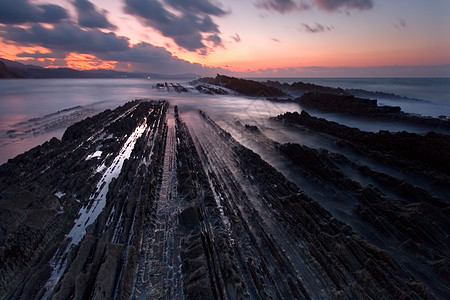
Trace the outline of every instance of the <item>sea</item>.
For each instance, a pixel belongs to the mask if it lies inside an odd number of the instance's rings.
[[[164,83],[164,80],[142,79],[6,79],[0,81],[0,164],[54,137],[61,138],[66,128],[72,124],[106,109],[112,109],[134,99],[168,100],[172,105],[178,105],[186,111],[201,109],[221,120],[222,124],[237,120],[258,125],[266,119],[288,111],[301,111],[301,107],[292,103],[269,103],[262,99],[233,95],[221,96],[201,94],[191,87],[188,93],[178,93],[171,89],[154,87],[158,83]],[[389,97],[377,99],[379,104],[400,106],[405,112],[429,116],[450,116],[450,78],[252,78],[261,81],[271,80],[288,83],[300,81],[325,86],[364,90],[372,92],[381,92],[406,97],[395,99]],[[382,122],[370,122],[334,114],[325,114],[317,112],[312,114],[368,131],[388,130],[393,131],[407,130],[424,134],[425,129],[412,126]],[[191,79],[167,80],[187,87]]]

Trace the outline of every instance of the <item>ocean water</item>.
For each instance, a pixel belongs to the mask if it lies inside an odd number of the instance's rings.
[[[345,89],[362,89],[367,91],[391,93],[402,96],[424,100],[439,104],[445,104],[450,105],[450,78],[303,78],[254,78],[254,80],[262,81],[269,80],[274,80],[291,84],[299,81],[337,88],[339,87]]]
[[[450,116],[450,78],[252,78],[259,81],[274,80],[290,84],[298,81],[337,88],[350,89],[360,89],[372,92],[378,92],[389,93],[405,97],[412,98],[409,100],[395,100],[384,98],[377,98],[379,105],[385,105],[400,106],[405,112],[431,116],[439,116],[441,115]],[[413,101],[415,99],[420,101]]]
[[[247,123],[270,129],[268,118],[289,111],[301,111],[301,107],[295,104],[272,103],[258,99],[233,95],[223,96],[202,95],[192,88],[188,93],[181,94],[165,89],[157,89],[152,87],[160,81],[141,79],[29,79],[13,80],[0,80],[0,164],[17,155],[54,137],[61,138],[65,129],[73,123],[106,109],[112,109],[131,100],[145,98],[160,100],[167,100],[173,105],[178,105],[185,111],[202,109],[217,119],[223,124],[230,124],[238,120],[244,124]],[[379,99],[380,104],[401,106],[404,111],[433,116],[445,115],[450,117],[450,78],[402,79],[356,78],[270,78],[272,80],[291,83],[297,81],[302,81],[327,86],[385,92],[422,100],[423,101]],[[424,132],[422,128],[383,122],[369,122],[336,115],[315,113],[316,115],[348,125],[370,131],[387,130],[395,131],[404,130]],[[171,81],[187,85],[188,80]],[[269,78],[258,78],[263,81]]]

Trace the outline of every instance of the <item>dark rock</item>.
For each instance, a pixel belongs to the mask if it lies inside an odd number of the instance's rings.
[[[359,151],[370,152],[376,151],[378,155],[394,156],[399,159],[393,163],[407,159],[424,165],[434,170],[438,170],[447,175],[450,175],[450,161],[447,154],[450,152],[450,136],[433,132],[429,132],[424,136],[412,133],[402,132],[392,133],[385,131],[381,131],[377,133],[364,132],[356,128],[352,128],[320,118],[313,117],[303,110],[300,115],[297,112],[284,114],[277,117],[278,120],[283,120],[294,124],[298,124],[314,130],[334,136],[344,140],[351,146]]]
[[[202,93],[212,95],[227,95],[228,93],[227,91],[221,88],[208,85],[204,84],[196,84],[195,87],[195,89]]]
[[[190,84],[205,83],[227,88],[234,91],[247,96],[260,97],[272,97],[285,96],[286,94],[277,88],[263,84],[263,83],[251,80],[241,79],[233,77],[222,75],[218,75],[214,78],[200,78]]]
[[[254,125],[245,124],[245,130],[252,131],[250,132],[256,133],[260,133],[260,131],[258,127]]]
[[[446,130],[450,130],[450,120],[440,118],[426,117],[402,112],[400,107],[396,106],[379,106],[376,100],[358,98],[352,95],[344,94],[337,94],[313,92],[309,92],[294,100],[304,107],[312,108],[328,112],[343,113],[358,117],[364,118],[385,120],[403,122],[415,124],[432,128],[437,128]]]
[[[180,223],[181,225],[191,229],[199,225],[199,219],[198,215],[197,210],[194,206],[189,206],[189,207],[183,210],[179,215]]]
[[[305,93],[310,92],[317,92],[335,94],[340,95],[344,94],[348,94],[346,91],[340,88],[335,88],[317,85],[316,84],[308,83],[301,82],[301,81],[290,84],[286,83],[281,84],[280,82],[269,80],[263,83],[266,85],[271,86],[279,89],[296,95]]]

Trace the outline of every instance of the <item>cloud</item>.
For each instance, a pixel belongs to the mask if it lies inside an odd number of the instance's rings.
[[[279,43],[281,43],[281,41],[279,39],[275,38],[271,38],[272,41]]]
[[[90,29],[88,30],[82,29],[74,24],[64,24],[51,29],[45,28],[38,24],[36,24],[27,29],[13,26],[8,26],[6,31],[3,34],[4,38],[22,45],[36,45],[52,49],[67,51],[73,51],[83,53],[99,53],[119,51],[123,51],[127,49],[129,45],[128,39],[124,37],[119,37],[112,33],[105,33],[97,29]]]
[[[138,68],[141,71],[147,70],[149,72],[158,72],[169,73],[173,71],[177,73],[182,72],[189,72],[194,68],[202,66],[198,64],[193,64],[187,61],[178,58],[174,56],[168,51],[164,47],[160,47],[149,44],[149,43],[142,42],[132,46],[125,51],[105,53],[99,55],[100,59],[122,62],[126,62],[134,64],[134,69]]]
[[[216,34],[212,35],[211,35],[207,37],[207,40],[213,43],[214,46],[217,47],[223,45],[221,37]]]
[[[42,51],[27,52],[23,52],[16,54],[17,59],[20,63],[43,67],[63,67],[67,66],[66,59],[65,61],[66,55],[64,51],[56,50],[55,51],[41,52]]]
[[[315,0],[316,5],[321,9],[328,11],[337,11],[342,8],[351,9],[363,10],[370,9],[373,7],[373,0]]]
[[[406,21],[404,19],[400,18],[398,18],[398,19],[394,24],[393,22],[393,26],[397,28],[398,29],[406,28],[407,24],[406,26]]]
[[[215,5],[207,0],[165,0],[168,4],[180,11],[189,11],[194,13],[199,12],[209,15],[222,16],[228,13],[219,6],[219,4]]]
[[[299,0],[258,0],[255,4],[256,7],[262,9],[279,12],[279,13],[284,14],[289,13],[295,11],[299,11],[310,10],[314,5],[319,9],[332,12],[338,11],[342,8],[349,9],[355,9],[360,10],[371,9],[373,6],[373,0]]]
[[[65,54],[63,52],[53,51],[47,53],[43,53],[39,51],[36,51],[32,53],[25,52],[19,53],[15,56],[22,58],[31,58],[38,59],[57,58],[64,58],[65,56]]]
[[[268,10],[274,10],[278,12],[283,14],[294,10],[297,10],[298,8],[297,4],[292,0],[261,0],[256,3],[256,7]]]
[[[113,33],[106,33],[96,29],[84,29],[73,23],[67,23],[48,30],[37,23],[27,29],[21,27],[10,25],[5,26],[4,30],[0,30],[0,34],[5,42],[12,42],[19,45],[40,46],[49,49],[48,54],[41,51],[18,53],[17,58],[28,58],[27,62],[42,66],[62,66],[68,63],[67,56],[80,57],[80,61],[87,57],[91,57],[90,64],[97,62],[99,66],[101,61],[108,62],[118,62],[117,66],[123,66],[123,71],[137,71],[167,74],[192,73],[206,75],[229,72],[225,69],[206,67],[200,64],[187,61],[177,57],[163,47],[158,47],[144,42],[131,46],[127,38],[118,36]],[[211,43],[221,43],[220,37],[212,35],[208,38]]]
[[[236,33],[236,34],[230,37],[237,43],[241,42],[241,38],[240,38],[239,34]]]
[[[125,51],[104,53],[99,55],[100,59],[122,62],[129,64],[131,70],[137,71],[167,74],[172,74],[193,73],[201,75],[209,75],[226,72],[226,70],[221,68],[209,68],[197,63],[192,63],[174,56],[163,47],[155,46],[144,42],[134,45]]]
[[[303,28],[306,32],[311,33],[319,33],[329,31],[335,30],[333,26],[328,26],[317,23],[314,25],[310,25],[303,23],[302,24]]]
[[[59,23],[64,19],[68,18],[68,14],[66,10],[60,6],[52,4],[43,4],[39,5],[30,3],[28,0],[0,0],[0,23],[7,24],[23,24],[32,22],[55,23]]]
[[[223,9],[207,0],[166,0],[165,4],[170,6],[166,9],[160,1],[156,0],[125,0],[125,12],[129,14],[137,17],[147,26],[155,28],[163,35],[172,39],[177,45],[189,51],[197,51],[204,54],[208,48],[204,42],[204,34],[211,36],[221,34],[218,25],[212,20],[211,16],[222,16],[227,13]],[[216,46],[223,46],[221,44]]]
[[[116,26],[110,23],[105,16],[107,12],[104,9],[101,13],[97,9],[92,3],[87,0],[75,0],[73,3],[77,11],[78,15],[78,25],[89,28],[100,28],[116,30]]]

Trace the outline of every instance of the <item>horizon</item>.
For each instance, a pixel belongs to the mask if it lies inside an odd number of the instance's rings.
[[[173,0],[116,0],[112,1],[98,0],[41,0],[0,0],[0,58],[47,68],[69,68],[77,70],[101,69],[128,72],[140,72],[172,75],[187,73],[210,76],[218,73],[234,77],[257,78],[450,78],[450,36],[445,32],[450,26],[447,16],[450,11],[450,1],[436,0],[432,6],[420,0],[392,2],[377,0],[263,0],[243,1],[191,0],[187,1]]]
[[[81,69],[71,68],[67,66],[48,66],[44,67],[31,64],[25,64],[20,61],[7,60],[1,57],[0,56],[0,61],[8,61],[16,63],[20,63],[25,66],[48,69],[49,70],[65,69],[79,71],[110,71],[121,72],[131,74],[140,74],[145,77],[91,77],[82,77],[78,79],[154,79],[156,80],[165,79],[165,75],[169,79],[173,79],[174,76],[180,79],[211,77],[213,78],[218,75],[224,76],[222,75],[233,77],[252,80],[253,79],[450,79],[450,72],[441,76],[416,76],[414,73],[408,76],[404,76],[393,74],[385,76],[348,76],[344,75],[330,76],[304,76],[294,75],[290,76],[260,75],[260,76],[253,74],[246,76],[238,76],[232,73],[230,74],[222,74],[218,73],[215,75],[211,74],[207,75],[203,75],[191,73],[180,73],[176,74],[158,73],[153,73],[142,71],[123,71],[111,69],[94,68],[90,69]],[[33,77],[22,78],[23,79],[77,79],[72,77],[47,77],[43,78]],[[146,77],[149,75],[157,75],[157,78]],[[387,68],[391,66],[383,66]],[[180,77],[185,75],[187,77]]]

